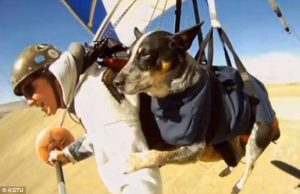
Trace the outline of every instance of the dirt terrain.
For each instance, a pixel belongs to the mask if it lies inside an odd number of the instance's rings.
[[[282,135],[276,144],[271,144],[265,151],[261,158],[257,161],[256,166],[249,180],[241,194],[300,194],[300,157],[299,153],[300,147],[300,85],[294,84],[289,85],[270,85],[268,88],[272,103],[279,119]],[[49,117],[45,117],[38,108],[20,108],[15,110],[0,119],[0,153],[1,157],[0,164],[0,186],[26,186],[27,194],[53,194],[58,193],[57,188],[56,177],[54,168],[46,164],[38,159],[35,152],[34,144],[36,136],[41,129],[50,126],[58,126],[62,112],[55,116]],[[227,177],[222,178],[217,175],[226,166],[224,162],[206,163],[198,162],[185,165],[169,165],[161,167],[164,194],[223,194],[230,193],[232,187],[236,182],[240,176],[245,166],[243,160],[236,169]],[[108,194],[97,174],[94,158],[93,157],[73,165],[69,164],[64,167],[65,179],[68,193],[73,194]],[[84,131],[68,117],[65,125],[78,138]]]

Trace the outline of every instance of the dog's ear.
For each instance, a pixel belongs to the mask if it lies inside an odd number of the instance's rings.
[[[171,37],[175,42],[176,45],[183,49],[188,50],[190,47],[194,39],[198,33],[201,27],[204,22],[202,22],[199,24],[194,26],[194,27],[187,29],[183,31],[181,31],[171,36]]]
[[[136,26],[134,29],[134,34],[137,40],[138,39],[143,35],[143,34]]]

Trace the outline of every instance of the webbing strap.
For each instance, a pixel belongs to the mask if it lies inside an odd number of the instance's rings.
[[[243,64],[242,63],[240,59],[236,53],[228,37],[224,31],[224,30],[220,28],[219,30],[218,28],[219,36],[223,44],[228,47],[228,48],[232,54],[233,57],[237,68],[240,73],[247,73],[247,71]]]
[[[240,74],[242,78],[244,85],[244,90],[246,94],[254,99],[253,103],[257,103],[257,96],[251,79],[249,74],[238,56],[233,47],[228,37],[222,28],[217,28],[218,33],[223,46],[223,51],[224,49],[226,61],[228,66],[232,66],[229,55],[226,48],[227,47],[231,53],[233,57],[236,67]],[[213,75],[214,74],[213,67],[213,32],[214,28],[212,26],[202,43],[200,47],[199,54],[197,58],[197,60],[199,64],[203,64],[201,60],[203,55],[204,55],[206,47],[208,47],[207,56],[207,67],[209,71],[209,73]]]
[[[202,42],[202,44],[201,44],[198,52],[197,59],[196,59],[199,65],[202,61],[201,60],[203,55],[205,54],[205,49],[207,46],[209,42],[209,40],[210,42],[212,38],[213,40],[212,34],[213,36],[213,28],[211,28]],[[210,59],[210,56],[207,60],[207,64],[209,64],[209,62],[212,66],[212,59]]]
[[[228,52],[226,48],[226,46],[222,38],[220,38],[222,44],[223,50],[225,55],[226,63],[228,66],[232,67],[232,65]],[[220,28],[218,29],[217,30],[219,34],[219,37],[221,37],[221,30],[223,29]]]
[[[230,51],[233,57],[237,68],[242,78],[244,85],[244,90],[246,94],[250,97],[251,97],[251,103],[252,101],[255,105],[258,101],[256,100],[258,100],[253,84],[249,74],[238,56],[233,47],[229,39],[224,30],[220,28],[219,30],[218,28],[219,35],[221,40],[227,47]],[[228,59],[230,60],[229,57]]]
[[[201,23],[200,16],[198,8],[197,0],[193,0],[193,7],[194,13],[196,24],[200,24]],[[197,36],[198,36],[198,42],[199,46],[200,46],[203,40],[203,37],[201,27],[200,29]]]
[[[182,0],[176,0],[176,8],[175,13],[176,17],[175,22],[175,33],[178,32],[179,32],[180,28],[180,22],[181,14]]]

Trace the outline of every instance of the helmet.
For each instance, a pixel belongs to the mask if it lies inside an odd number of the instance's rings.
[[[24,50],[17,59],[12,68],[12,75],[11,79],[14,93],[18,96],[21,96],[22,94],[20,87],[23,81],[30,76],[39,71],[43,72],[47,71],[48,67],[56,60],[58,59],[61,54],[61,51],[56,48],[55,46],[48,44],[37,44],[29,47]]]

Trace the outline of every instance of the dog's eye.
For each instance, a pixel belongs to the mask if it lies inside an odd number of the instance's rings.
[[[145,60],[149,60],[151,57],[151,55],[149,54],[144,54],[146,55],[142,55],[142,58]]]
[[[141,49],[139,52],[140,57],[146,60],[151,58],[151,54],[149,50],[145,49]]]

